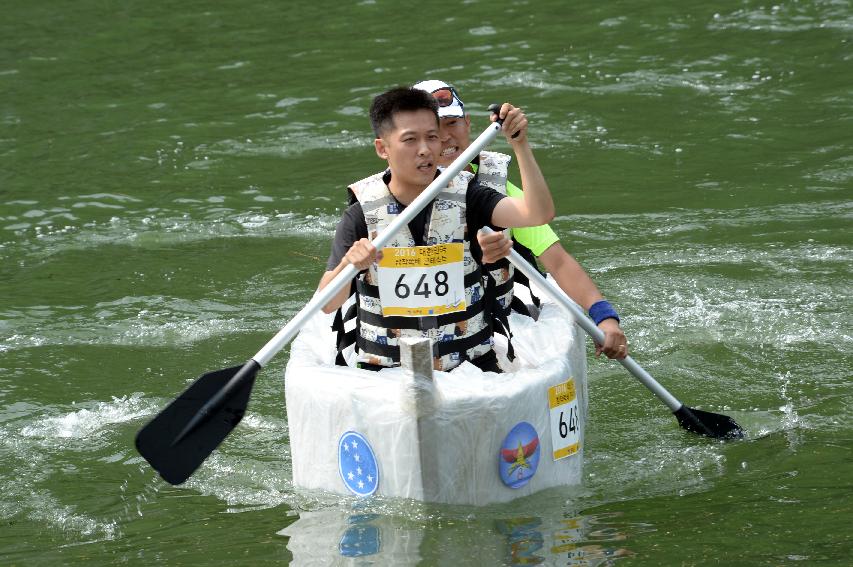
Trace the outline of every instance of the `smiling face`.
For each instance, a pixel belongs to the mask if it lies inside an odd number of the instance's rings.
[[[393,114],[393,127],[386,130],[374,142],[377,155],[386,160],[391,170],[391,191],[399,190],[405,192],[420,192],[433,181],[438,164],[438,157],[442,147],[436,115],[428,110],[423,109],[414,111],[403,111]]]
[[[465,117],[446,117],[440,119],[440,136],[442,144],[442,148],[439,157],[439,165],[444,166],[450,165],[470,144],[470,116],[465,114]]]

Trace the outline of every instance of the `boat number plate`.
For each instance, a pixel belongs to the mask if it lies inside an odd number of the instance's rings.
[[[580,446],[580,439],[581,421],[574,379],[570,377],[567,381],[553,386],[548,389],[553,457],[555,461],[577,453]]]

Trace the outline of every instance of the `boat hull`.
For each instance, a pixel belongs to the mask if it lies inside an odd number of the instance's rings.
[[[286,373],[285,387],[294,487],[360,495],[368,493],[430,502],[481,505],[508,501],[551,487],[577,484],[582,481],[583,441],[587,413],[586,356],[583,333],[573,320],[555,304],[544,302],[538,322],[514,314],[512,322],[516,360],[510,364],[502,355],[500,340],[497,349],[506,373],[484,373],[467,362],[450,372],[435,372],[430,381],[406,368],[393,368],[375,372],[335,366],[329,317],[320,315],[311,321],[293,343]],[[569,405],[558,405],[559,418],[548,390],[570,381],[575,397],[573,423],[567,419]],[[563,443],[558,434],[571,426],[576,443],[565,457],[554,460],[554,453]],[[360,452],[366,440],[371,455],[362,454],[364,461],[353,462],[349,450],[352,439],[358,439]]]

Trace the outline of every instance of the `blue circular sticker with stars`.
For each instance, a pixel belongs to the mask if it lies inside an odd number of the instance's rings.
[[[350,491],[359,496],[369,496],[377,490],[379,481],[379,473],[376,458],[367,440],[359,433],[352,431],[348,431],[341,436],[339,443],[339,469],[343,482]]]
[[[513,489],[520,488],[528,483],[536,472],[540,457],[540,443],[538,435],[534,427],[526,422],[519,422],[507,435],[501,447],[499,457],[499,475],[504,484]]]

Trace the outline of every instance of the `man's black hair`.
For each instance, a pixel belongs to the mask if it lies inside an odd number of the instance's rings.
[[[393,117],[396,113],[401,112],[415,111],[424,109],[433,112],[438,123],[438,103],[432,95],[421,90],[408,87],[395,87],[375,97],[370,108],[370,115],[371,125],[377,138],[394,127]]]

